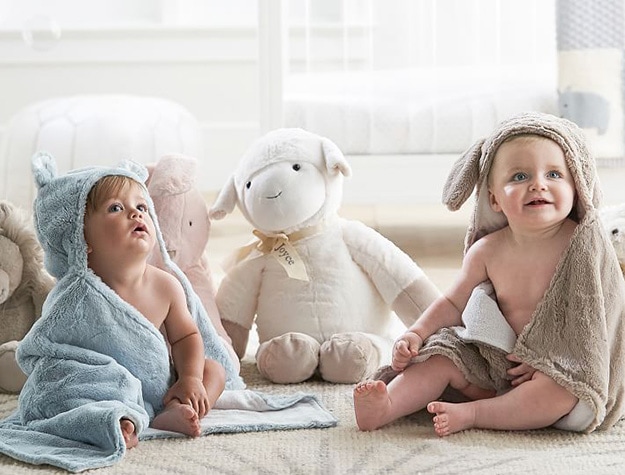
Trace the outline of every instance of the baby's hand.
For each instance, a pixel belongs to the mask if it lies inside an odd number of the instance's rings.
[[[423,344],[423,341],[420,336],[413,332],[409,331],[398,338],[393,347],[392,361],[391,366],[395,371],[403,371],[408,365],[413,357],[418,355],[419,350]]]
[[[172,387],[167,392],[164,397],[163,401],[166,406],[172,400],[176,399],[182,404],[189,404],[196,412],[201,420],[211,408],[206,390],[201,379],[196,377],[185,376],[187,377],[180,377]]]
[[[506,358],[510,361],[520,364],[508,370],[507,373],[514,378],[511,382],[512,386],[517,386],[524,382],[529,381],[532,377],[536,370],[532,367],[523,362],[516,356],[512,354],[508,354]]]

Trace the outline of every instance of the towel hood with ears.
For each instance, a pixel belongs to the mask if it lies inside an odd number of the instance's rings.
[[[536,112],[529,112],[511,118],[501,123],[487,138],[479,140],[466,151],[454,164],[443,190],[443,203],[452,211],[459,209],[475,190],[476,194],[475,206],[465,241],[466,249],[481,237],[505,226],[507,221],[503,213],[493,211],[489,203],[487,179],[496,153],[500,145],[511,136],[526,134],[536,134],[552,140],[562,148],[567,165],[574,178],[577,195],[575,215],[579,222],[590,212],[593,217],[600,203],[601,195],[594,161],[587,146],[582,130],[571,121],[548,114]]]
[[[34,219],[38,237],[45,252],[45,265],[49,272],[58,279],[62,278],[72,266],[77,265],[87,268],[86,243],[84,239],[84,219],[87,196],[96,182],[105,176],[114,175],[128,176],[144,189],[144,194],[149,197],[144,183],[148,176],[147,171],[141,164],[127,160],[120,162],[119,167],[87,167],[71,171],[64,175],[58,175],[54,158],[46,152],[39,152],[33,157],[32,168],[38,192],[34,205]],[[150,206],[150,215],[156,223],[156,218]],[[160,244],[160,231],[158,234]]]

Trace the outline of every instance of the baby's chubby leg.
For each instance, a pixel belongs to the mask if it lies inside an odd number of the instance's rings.
[[[579,400],[565,389],[543,373],[536,372],[530,381],[525,382],[499,397],[456,404],[435,401],[428,404],[427,411],[437,414],[433,419],[436,433],[440,436],[445,436],[463,430],[471,428],[478,428],[502,430],[522,430],[542,428],[551,425],[571,411]]]
[[[206,359],[203,374],[203,382],[208,396],[209,406],[203,414],[199,414],[200,418],[205,416],[208,411],[213,408],[217,400],[224,391],[226,382],[226,372],[222,365],[216,361],[211,359]]]
[[[226,374],[224,369],[218,362],[206,358],[203,375],[203,384],[206,390],[208,401],[208,407],[201,406],[198,413],[191,404],[184,404],[175,398],[168,403],[163,411],[156,416],[151,425],[154,428],[182,433],[192,437],[196,437],[200,435],[201,431],[200,420],[214,405],[216,401],[224,390],[226,378]]]
[[[415,412],[425,407],[427,403],[438,398],[448,385],[462,391],[471,386],[459,369],[447,357],[436,355],[421,363],[417,363],[408,367],[387,385],[381,381],[365,381],[356,386],[353,392],[356,421],[359,428],[365,431],[374,430],[399,418]]]

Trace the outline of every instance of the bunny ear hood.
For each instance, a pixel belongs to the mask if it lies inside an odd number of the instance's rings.
[[[37,234],[45,253],[45,266],[50,273],[58,279],[62,278],[72,266],[77,265],[86,269],[87,265],[86,243],[84,239],[84,217],[87,197],[94,184],[102,177],[112,175],[121,175],[129,177],[144,187],[145,196],[149,199],[148,193],[143,184],[147,177],[147,170],[140,164],[127,160],[122,161],[117,167],[91,167],[74,170],[64,175],[58,175],[56,164],[53,156],[45,152],[37,152],[32,159],[32,171],[38,191],[34,204],[34,221]],[[151,214],[153,206],[149,206]]]
[[[443,190],[443,202],[450,210],[457,210],[476,190],[473,215],[466,236],[465,244],[466,249],[481,237],[507,225],[507,221],[503,214],[494,212],[489,203],[487,180],[497,149],[506,140],[514,135],[531,134],[538,135],[551,139],[562,148],[567,165],[574,179],[577,195],[576,207],[574,215],[579,222],[589,214],[594,215],[600,203],[601,197],[594,159],[591,155],[581,129],[571,121],[548,114],[535,112],[529,112],[511,118],[501,123],[490,136],[477,142],[464,153],[453,166]]]

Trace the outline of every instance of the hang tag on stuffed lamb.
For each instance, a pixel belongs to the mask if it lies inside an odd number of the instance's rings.
[[[291,245],[286,237],[277,237],[270,253],[286,271],[289,277],[295,279],[305,281],[309,281],[305,265],[295,248]]]
[[[249,259],[253,259],[268,254],[275,258],[278,262],[285,270],[290,278],[305,281],[309,281],[307,271],[304,263],[301,257],[291,243],[291,240],[285,235],[267,236],[255,229],[252,233],[257,237],[254,241],[238,249],[222,263],[222,267],[228,272],[232,268],[241,262]],[[301,239],[300,232],[298,235],[294,236],[294,240]]]

